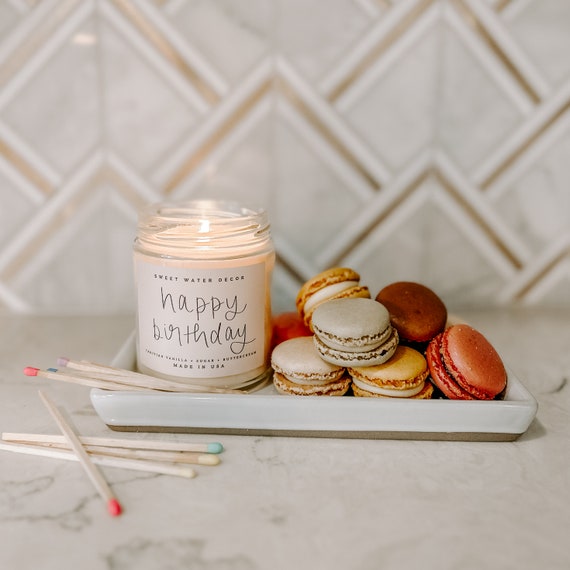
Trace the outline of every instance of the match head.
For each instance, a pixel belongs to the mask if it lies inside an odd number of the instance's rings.
[[[223,450],[223,446],[221,443],[217,442],[212,442],[214,443],[209,443],[207,446],[207,452],[217,454],[222,452]]]
[[[69,358],[63,357],[58,357],[57,360],[57,365],[60,366],[65,366],[68,364],[69,360]]]
[[[107,507],[108,511],[111,516],[119,516],[122,512],[122,508],[120,504],[117,499],[113,498],[108,500]]]
[[[38,375],[39,369],[37,368],[28,366],[24,368],[24,374],[28,376],[36,376]]]
[[[220,464],[221,460],[220,459],[217,455],[209,454],[203,454],[198,457],[198,462],[200,465],[204,465],[213,466]]]

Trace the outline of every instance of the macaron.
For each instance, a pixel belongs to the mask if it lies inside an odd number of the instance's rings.
[[[272,348],[286,340],[302,336],[312,336],[312,332],[304,323],[301,317],[297,312],[290,311],[288,312],[283,312],[272,316],[272,337],[271,344]]]
[[[441,391],[445,396],[451,399],[468,400],[488,400],[498,398],[505,389],[507,381],[507,373],[501,357],[490,343],[480,332],[465,324],[458,324],[450,327],[445,331],[437,336],[430,342],[426,351],[426,357],[432,381]]]
[[[368,287],[360,285],[360,274],[350,268],[336,267],[324,271],[318,274],[303,284],[296,298],[296,305],[298,313],[302,316],[305,324],[312,329],[312,315],[315,309],[321,304],[329,300],[343,298],[370,298],[370,292]]]
[[[346,372],[345,368],[325,361],[320,357],[315,347],[312,337],[303,336],[290,339],[281,343],[272,351],[271,364],[274,371],[273,382],[276,389],[281,394],[305,396],[309,395],[320,396],[343,396],[351,386],[351,379]]]
[[[376,300],[384,305],[390,314],[391,322],[398,332],[401,343],[423,350],[431,340],[445,329],[447,318],[447,310],[445,305],[435,292],[426,286],[415,282],[401,281],[387,285],[376,295]]]
[[[429,374],[427,362],[423,355],[414,349],[400,345],[389,360],[382,364],[374,366],[347,368],[353,382],[352,387],[354,395],[358,397],[410,398],[419,399],[430,399],[433,393],[433,385],[427,379]]]
[[[313,339],[318,352],[323,359],[333,364],[349,367],[358,366],[370,366],[383,363],[392,356],[398,344],[398,335],[396,330],[391,326],[388,312],[383,305],[371,299],[361,298],[343,298],[331,300],[322,304],[315,309],[312,319],[314,334]]]

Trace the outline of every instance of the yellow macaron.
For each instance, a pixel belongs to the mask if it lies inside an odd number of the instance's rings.
[[[317,307],[326,301],[343,298],[370,298],[371,296],[368,287],[360,285],[360,275],[352,269],[343,267],[335,267],[326,270],[316,275],[303,284],[296,298],[296,304],[297,310],[303,319],[304,323],[312,330],[312,314]]]
[[[429,373],[426,360],[422,354],[414,349],[399,344],[391,359],[382,364],[374,366],[347,368],[352,380],[352,389],[355,396],[369,397],[430,399],[433,393],[433,385],[427,379]]]

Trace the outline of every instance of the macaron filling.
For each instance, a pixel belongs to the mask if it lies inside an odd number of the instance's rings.
[[[277,371],[285,378],[291,382],[298,384],[310,386],[313,385],[324,385],[338,380],[342,377],[344,373],[344,369],[341,368],[335,375],[323,376],[305,377],[297,375],[291,374],[287,374],[282,371]]]
[[[344,281],[328,285],[310,295],[304,305],[304,311],[309,312],[321,303],[334,296],[339,294],[348,289],[359,286],[359,281]]]
[[[350,377],[346,375],[337,380],[320,384],[308,385],[290,381],[285,377],[279,373],[275,373],[273,379],[274,385],[278,392],[287,395],[310,396],[343,396],[348,390],[351,383]]]
[[[390,325],[383,331],[377,334],[371,335],[363,335],[359,337],[341,337],[325,331],[314,325],[316,335],[328,346],[333,349],[349,352],[359,352],[373,350],[385,343],[389,339],[393,332]]]

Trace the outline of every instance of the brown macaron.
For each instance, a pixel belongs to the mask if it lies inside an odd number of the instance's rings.
[[[334,299],[347,298],[370,298],[370,293],[368,287],[360,285],[360,275],[355,271],[349,268],[339,267],[335,267],[326,270],[318,274],[303,284],[296,298],[296,307],[306,326],[312,330],[312,315],[315,309],[324,302]]]
[[[389,312],[392,325],[398,331],[400,342],[420,349],[444,330],[447,322],[447,310],[445,305],[435,292],[426,286],[415,282],[400,281],[387,285],[376,295],[376,300],[384,305]]]

